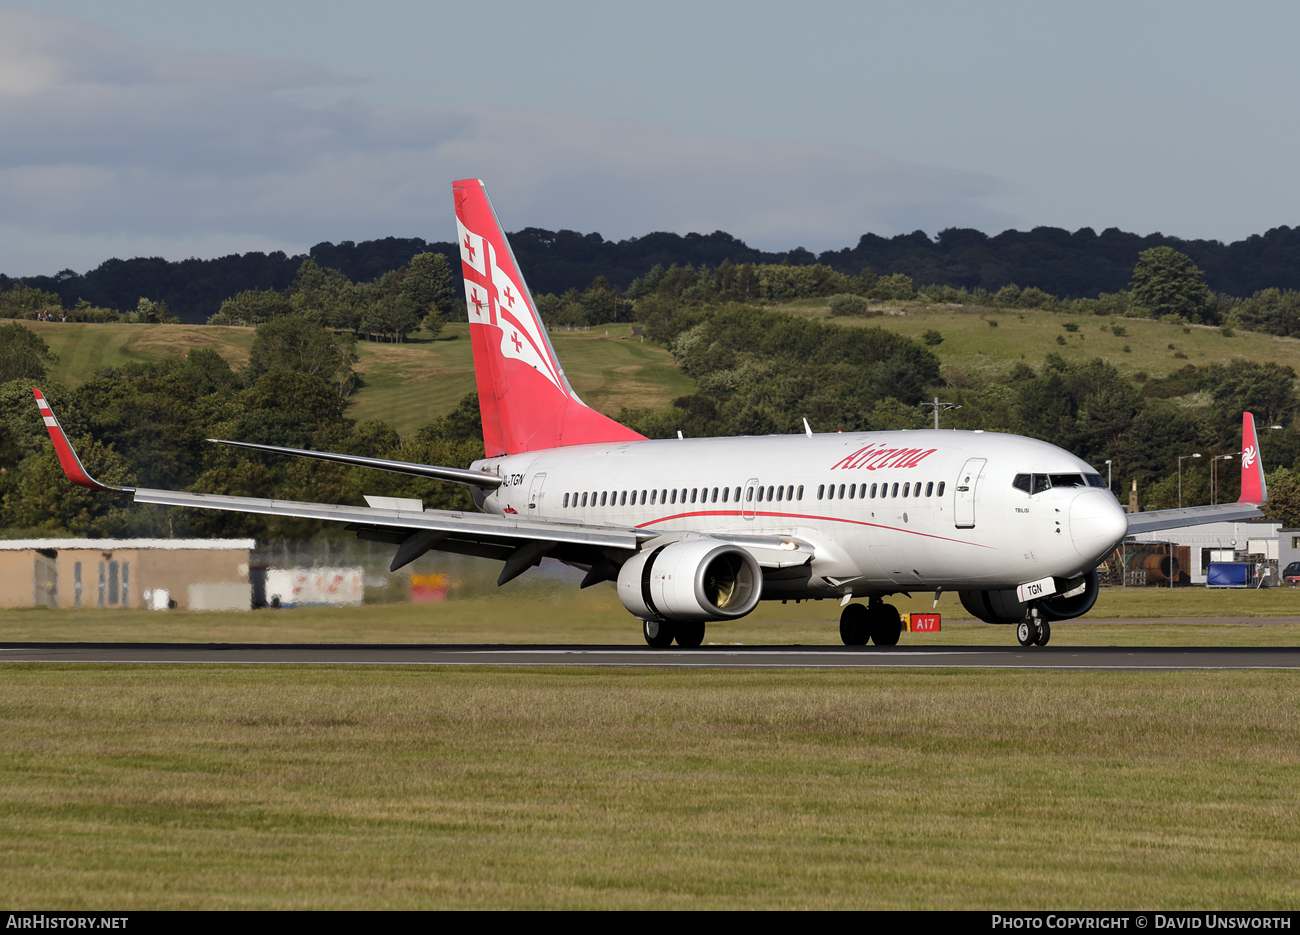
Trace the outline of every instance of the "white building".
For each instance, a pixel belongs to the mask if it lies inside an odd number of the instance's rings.
[[[1275,562],[1281,560],[1279,534],[1282,523],[1252,521],[1248,522],[1222,522],[1166,529],[1130,536],[1124,541],[1132,543],[1169,543],[1190,548],[1190,567],[1188,571],[1192,584],[1206,584],[1207,571],[1209,562],[1245,560],[1247,555],[1263,556],[1263,560]],[[1300,542],[1300,531],[1292,531],[1295,538]],[[1292,544],[1289,536],[1286,544]]]

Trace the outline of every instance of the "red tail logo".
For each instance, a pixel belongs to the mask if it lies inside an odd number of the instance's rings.
[[[1260,504],[1267,502],[1267,490],[1262,461],[1259,454],[1259,450],[1253,415],[1249,412],[1244,412],[1243,419],[1241,465],[1241,494],[1238,502]]]
[[[598,442],[643,440],[642,436],[584,405],[569,384],[481,181],[461,180],[453,183],[459,241],[486,453],[489,457],[548,448]]]

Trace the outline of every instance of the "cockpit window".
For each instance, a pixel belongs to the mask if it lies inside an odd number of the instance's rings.
[[[1098,475],[1086,475],[1076,474],[1016,474],[1013,481],[1013,487],[1031,494],[1038,494],[1053,488],[1081,487],[1086,485],[1095,486],[1105,486]]]

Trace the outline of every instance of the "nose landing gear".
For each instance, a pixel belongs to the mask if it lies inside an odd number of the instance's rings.
[[[1050,639],[1051,633],[1050,623],[1038,616],[1035,608],[1031,617],[1022,620],[1017,626],[1016,632],[1018,642],[1023,647],[1036,646],[1045,646]]]

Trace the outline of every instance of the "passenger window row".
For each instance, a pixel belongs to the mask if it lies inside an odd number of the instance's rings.
[[[818,489],[818,499],[864,499],[921,497],[942,496],[947,482],[940,481],[937,485],[933,482],[919,482],[905,482],[860,484],[820,485]]]
[[[805,488],[801,485],[778,486],[690,488],[630,491],[599,491],[564,493],[563,498],[563,508],[573,508],[638,505],[667,505],[705,503],[741,503],[743,490],[745,502],[802,500]]]

